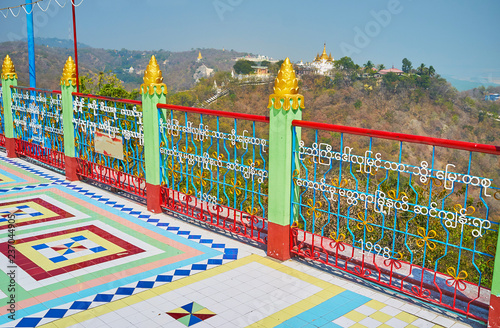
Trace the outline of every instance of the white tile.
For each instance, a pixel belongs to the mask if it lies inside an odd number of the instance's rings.
[[[393,297],[386,301],[386,305],[387,304],[395,308],[400,308],[404,305],[406,304],[406,303],[400,300]]]
[[[382,312],[391,316],[395,316],[400,313],[402,312],[402,311],[393,307],[389,305],[386,306],[379,311]]]
[[[352,320],[345,317],[341,317],[337,319],[332,322],[344,328],[350,327],[351,326],[355,324],[356,322]]]
[[[418,318],[418,319],[411,323],[415,326],[421,328],[430,328],[434,326],[434,323],[431,322],[423,319],[422,318]]]
[[[402,328],[407,326],[408,324],[405,322],[396,318],[392,318],[385,322],[385,324],[390,326],[394,328]],[[420,327],[414,323],[413,323],[415,326]]]
[[[421,310],[421,307],[412,304],[408,304],[408,303],[398,308],[400,309],[411,314],[414,314]]]
[[[431,311],[425,309],[421,309],[421,310],[415,313],[414,315],[420,318],[422,318],[429,321],[433,321],[434,323],[434,319],[437,319],[437,314]]]
[[[358,312],[363,314],[367,316],[371,316],[370,315],[376,312],[376,310],[372,308],[365,305],[363,305],[355,309]]]
[[[382,324],[382,323],[377,320],[374,319],[370,317],[367,317],[360,321],[359,322],[359,323],[367,327],[376,327]]]

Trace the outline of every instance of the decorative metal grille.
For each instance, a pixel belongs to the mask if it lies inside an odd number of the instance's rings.
[[[16,153],[32,158],[61,169],[64,168],[64,136],[62,122],[61,93],[57,91],[44,90],[31,88],[15,87],[11,88],[12,113],[14,128],[14,138],[16,138]]]
[[[90,95],[73,93],[73,122],[75,130],[75,141],[76,153],[79,163],[78,174],[145,198],[145,177],[144,142],[141,101],[114,99]]]
[[[483,320],[487,319],[489,298],[498,229],[500,191],[494,181],[499,181],[496,167],[498,155],[484,154],[470,144],[449,141],[449,146],[456,149],[446,148],[446,141],[441,139],[443,145],[439,146],[430,138],[414,137],[414,141],[406,142],[396,137],[386,140],[387,136],[377,131],[349,128],[353,132],[347,133],[337,126],[322,125],[316,129],[311,122],[294,121],[294,130],[301,126],[302,138],[294,150],[293,193],[296,197],[291,206],[299,220],[292,221],[293,253],[320,261],[364,278],[471,316]]]
[[[261,242],[265,242],[267,231],[268,141],[268,121],[266,117],[253,115],[246,115],[168,105],[159,105],[158,114],[160,129],[160,169],[163,198],[163,206],[191,217]]]

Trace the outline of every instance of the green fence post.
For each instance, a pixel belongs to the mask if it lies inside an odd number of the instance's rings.
[[[274,94],[270,95],[268,108],[270,109],[269,152],[269,172],[268,225],[267,255],[282,261],[290,259],[290,236],[291,204],[292,198],[298,195],[291,195],[292,177],[292,160],[293,134],[292,121],[302,119],[302,111],[304,107],[304,97],[298,93],[298,81],[289,58],[285,58],[274,84]],[[300,129],[297,129],[297,137],[300,141]],[[294,143],[298,148],[298,139]]]
[[[159,147],[159,128],[157,104],[160,103],[166,104],[167,86],[163,82],[162,73],[156,60],[155,56],[152,56],[144,75],[144,82],[141,86],[143,117],[144,143],[145,155],[146,187],[147,207],[148,211],[155,213],[161,213],[160,164]]]
[[[61,90],[61,96],[63,120],[64,147],[65,161],[65,167],[66,179],[70,181],[74,181],[78,180],[77,169],[78,162],[77,161],[75,146],[75,138],[73,121],[73,98],[72,93],[76,91],[76,66],[71,56],[67,60],[65,64],[60,82]]]
[[[491,290],[489,310],[488,327],[500,327],[500,257],[495,256],[495,260],[494,264],[492,285]],[[500,235],[497,241],[497,245],[496,250],[500,250]]]
[[[18,157],[15,150],[16,146],[16,141],[14,137],[14,127],[12,111],[11,86],[17,86],[17,73],[15,72],[15,68],[11,59],[8,54],[4,60],[2,67],[2,72],[1,76],[3,92],[4,116],[4,126],[5,142],[7,157],[12,158]]]

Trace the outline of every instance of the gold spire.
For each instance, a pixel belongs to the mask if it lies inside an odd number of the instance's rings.
[[[291,108],[294,110],[301,109],[304,103],[304,99],[302,95],[298,94],[299,89],[298,86],[298,81],[289,58],[287,56],[281,67],[275,80],[274,89],[274,94],[270,95],[269,100],[268,108],[274,107],[276,109],[281,109],[283,106],[283,110],[287,111]]]
[[[201,52],[200,50],[197,58],[197,60],[202,60],[203,58],[201,54]]]
[[[319,58],[321,60],[323,59],[328,61],[329,58],[326,52],[326,44],[325,42],[324,47],[322,54]]]
[[[69,86],[71,85],[76,86],[76,66],[71,56],[69,56],[64,66],[63,70],[63,74],[60,81],[60,85],[64,85]]]
[[[155,93],[155,86],[156,88],[156,93],[159,94],[164,93],[162,94],[167,94],[167,86],[163,82],[162,72],[161,71],[154,55],[151,58],[146,70],[143,78],[144,82],[141,86],[141,94],[145,93],[149,93],[151,95]]]
[[[15,67],[9,55],[6,55],[2,67],[2,71],[1,78],[4,79],[12,79],[16,78],[17,80],[17,74],[15,70]]]

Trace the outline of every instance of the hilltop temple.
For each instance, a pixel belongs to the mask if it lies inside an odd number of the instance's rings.
[[[322,75],[328,75],[330,71],[334,68],[334,59],[331,54],[328,55],[326,51],[326,44],[325,42],[323,51],[321,55],[318,53],[313,62],[306,63],[300,62],[297,66],[298,72],[300,76],[301,73],[312,72]]]

